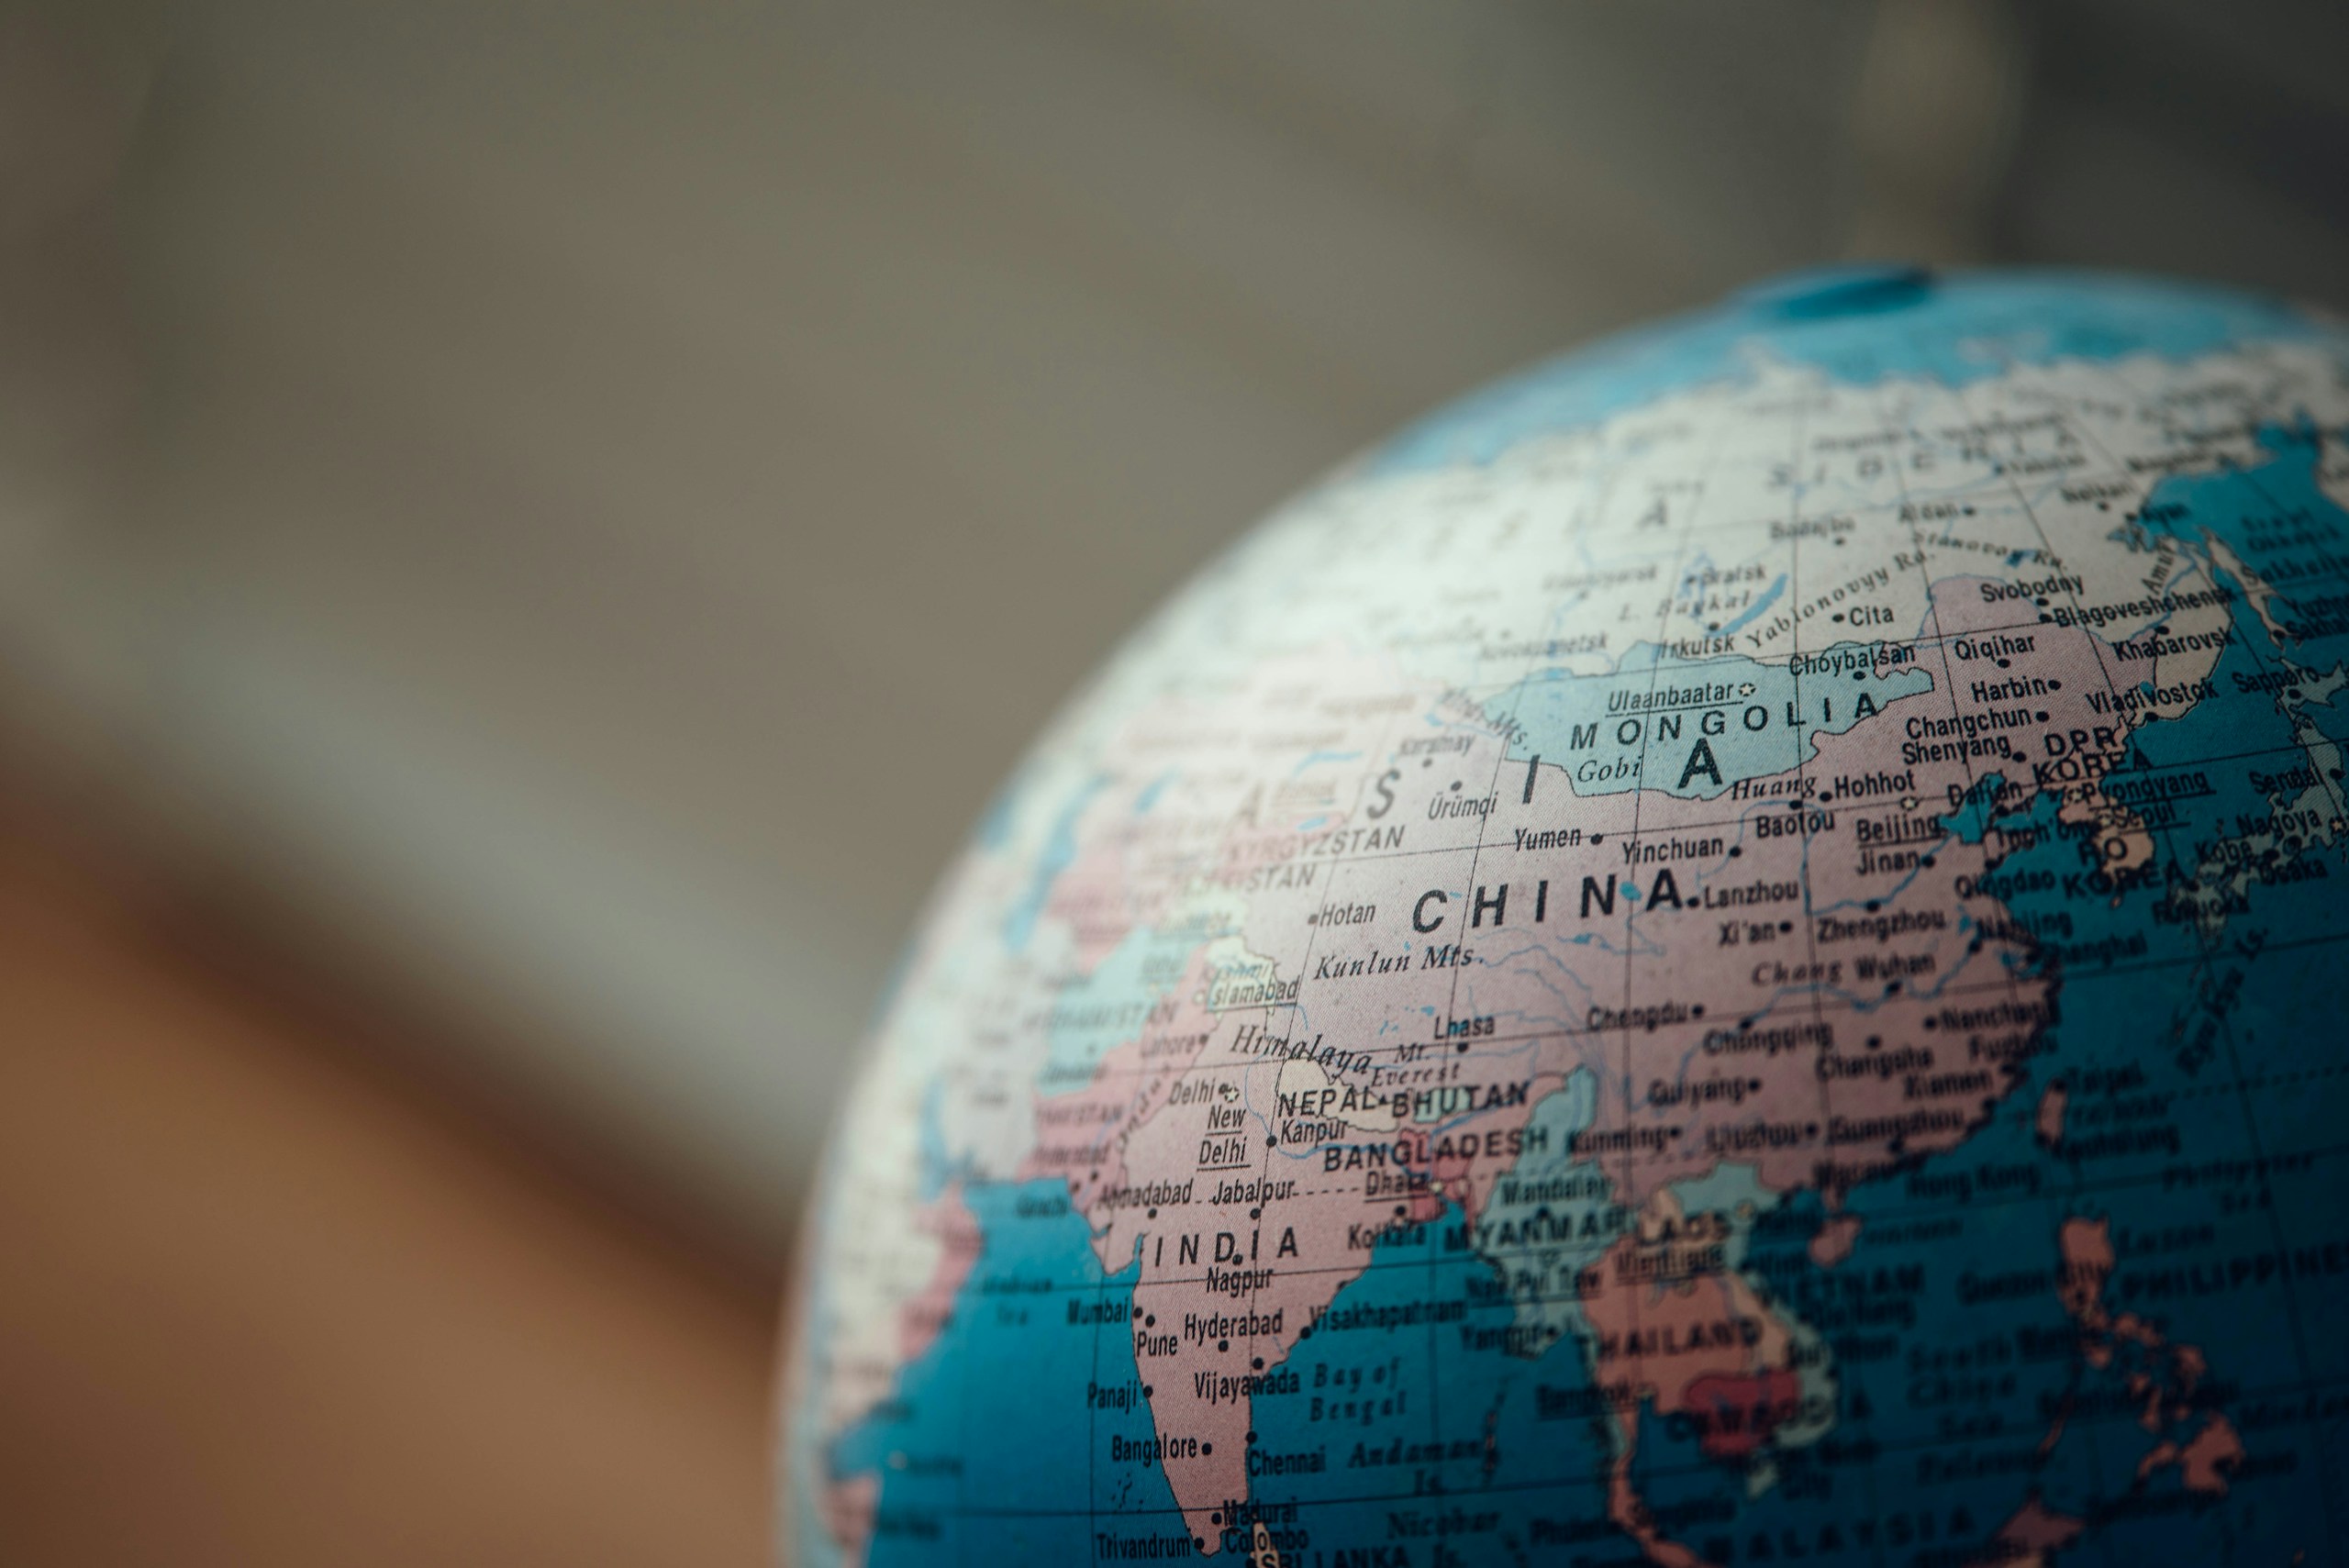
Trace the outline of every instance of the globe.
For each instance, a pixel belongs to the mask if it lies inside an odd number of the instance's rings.
[[[784,1380],[783,1549],[802,1564],[1111,1563],[1200,1557],[1294,1568],[1486,1563],[2331,1563],[2349,1553],[2349,334],[2283,303],[2135,277],[1859,267],[1793,277],[1541,366],[1434,415],[1318,484],[1210,566],[1138,631],[1036,743],[944,880],[881,1010],[810,1212]]]

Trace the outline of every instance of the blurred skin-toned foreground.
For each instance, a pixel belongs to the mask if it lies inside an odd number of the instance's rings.
[[[284,994],[70,850],[44,815],[0,795],[0,1560],[11,1564],[752,1564],[765,1556],[773,1282],[675,1241],[484,1116],[350,1047],[354,1025]]]

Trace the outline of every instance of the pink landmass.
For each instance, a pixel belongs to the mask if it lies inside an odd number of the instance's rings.
[[[2052,1511],[2033,1496],[1994,1534],[1989,1550],[1973,1561],[1983,1568],[2048,1568],[2055,1552],[2075,1541],[2086,1528],[2082,1519]]]
[[[877,1473],[867,1472],[832,1480],[825,1486],[819,1502],[826,1530],[842,1546],[844,1568],[860,1568],[870,1544],[883,1479]]]
[[[1809,1248],[1809,1255],[1818,1267],[1831,1270],[1848,1257],[1863,1229],[1863,1223],[1857,1216],[1839,1215],[1825,1221],[1812,1239]]]
[[[1592,1334],[1588,1356],[1613,1421],[1616,1451],[1609,1475],[1609,1516],[1658,1563],[1696,1563],[1696,1554],[1660,1533],[1631,1479],[1642,1404],[1651,1404],[1659,1416],[1686,1418],[1697,1429],[1703,1452],[1720,1460],[1743,1460],[1798,1409],[1801,1389],[1788,1363],[1791,1339],[1785,1325],[1735,1272],[1721,1271],[1702,1230],[1672,1226],[1668,1203],[1664,1224],[1646,1220],[1640,1233],[1623,1238],[1584,1278],[1580,1300]]]
[[[2227,1473],[2243,1459],[2244,1449],[2232,1425],[2216,1412],[2210,1415],[2200,1431],[2187,1444],[2179,1458],[2185,1485],[2191,1491],[2208,1495],[2224,1494],[2228,1489]]]
[[[1711,1458],[1730,1461],[1742,1460],[1759,1448],[1770,1432],[1794,1412],[1799,1396],[1799,1381],[1791,1371],[1775,1369],[1745,1377],[1709,1374],[1696,1379],[1686,1389],[1681,1403],[1691,1418],[1702,1451]]]
[[[908,1364],[923,1354],[952,1320],[953,1305],[981,1250],[980,1226],[965,1203],[960,1179],[951,1182],[933,1203],[916,1212],[916,1228],[936,1238],[941,1246],[937,1267],[918,1292],[900,1310],[900,1354]]]
[[[2198,1346],[2171,1343],[2155,1327],[2133,1314],[2110,1315],[2103,1301],[2103,1291],[2116,1263],[2108,1220],[2076,1218],[2065,1220],[2058,1231],[2058,1293],[2066,1311],[2079,1327],[2082,1360],[2091,1368],[2107,1369],[2124,1352],[2145,1358],[2125,1374],[2123,1388],[2143,1403],[2138,1424],[2157,1440],[2141,1458],[2134,1473],[2140,1483],[2160,1470],[2176,1464],[2188,1491],[2216,1496],[2228,1490],[2228,1474],[2245,1453],[2232,1423],[2215,1411],[2206,1413],[2194,1435],[2184,1440],[2161,1435],[2193,1418],[2192,1395],[2208,1372],[2208,1361]],[[2060,1414],[2042,1444],[2042,1452],[2052,1447],[2063,1429]]]
[[[2063,1140],[2068,1092],[2061,1083],[2049,1084],[2043,1094],[2035,1116],[2036,1140],[2050,1153],[2059,1149]]]
[[[2102,1331],[2110,1320],[2102,1302],[2103,1288],[2115,1262],[2108,1220],[2076,1218],[2065,1220],[2059,1229],[2059,1259],[2058,1294],[2066,1312],[2087,1330]]]
[[[2242,1442],[2232,1425],[2215,1411],[2208,1415],[2199,1431],[2182,1445],[2175,1440],[2162,1440],[2145,1453],[2136,1468],[2136,1478],[2142,1482],[2161,1468],[2176,1465],[2187,1490],[2207,1496],[2221,1496],[2229,1490],[2228,1474],[2245,1454]]]

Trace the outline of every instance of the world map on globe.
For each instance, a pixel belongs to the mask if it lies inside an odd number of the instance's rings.
[[[2114,276],[1855,269],[1796,278],[1547,364],[1440,413],[1313,487],[1187,585],[1071,702],[1001,794],[941,889],[883,1006],[811,1211],[783,1392],[785,1550],[802,1564],[1120,1563],[1201,1556],[1299,1568],[1471,1563],[2332,1563],[2349,1548],[2349,334],[2316,315],[2232,293]]]

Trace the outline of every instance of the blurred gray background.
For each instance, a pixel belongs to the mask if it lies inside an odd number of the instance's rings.
[[[924,893],[992,788],[1057,701],[1154,601],[1278,498],[1418,409],[1581,338],[1712,297],[1756,274],[1853,254],[2129,266],[2221,278],[2339,304],[2349,274],[2349,9],[2326,5],[2098,3],[1119,5],[1024,0],[748,6],[377,0],[85,2],[0,11],[0,754],[12,775],[124,843],[268,960],[404,1018],[409,1065],[490,1098],[696,1230],[777,1258],[868,1008]]]

